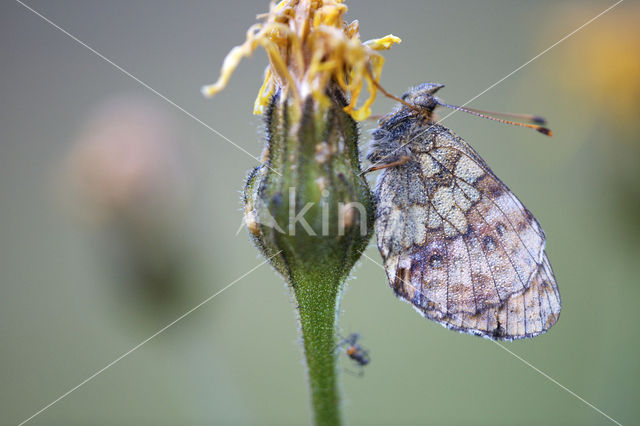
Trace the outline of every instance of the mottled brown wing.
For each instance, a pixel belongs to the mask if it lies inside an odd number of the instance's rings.
[[[412,160],[402,165],[385,169],[379,179],[376,193],[378,202],[376,224],[378,244],[390,284],[397,296],[409,302],[425,316],[450,328],[496,339],[514,339],[535,336],[547,330],[557,321],[561,307],[560,297],[554,276],[545,253],[545,236],[538,222],[467,143],[442,126],[434,126],[417,149],[412,147]]]
[[[512,296],[499,306],[489,308],[473,316],[462,313],[449,315],[438,321],[447,327],[456,330],[489,337],[493,339],[508,340],[537,336],[553,326],[557,320],[561,309],[560,295],[548,260],[545,255],[543,263],[538,268],[527,290],[521,293]]]

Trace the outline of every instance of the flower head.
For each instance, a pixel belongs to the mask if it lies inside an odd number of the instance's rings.
[[[254,113],[261,115],[278,89],[295,99],[300,108],[309,94],[327,107],[330,102],[325,91],[329,83],[335,82],[350,99],[345,109],[354,119],[363,120],[371,114],[371,106],[376,96],[384,60],[379,51],[388,49],[402,40],[392,35],[362,43],[359,36],[359,23],[355,20],[347,24],[342,18],[348,9],[342,0],[284,0],[276,5],[272,3],[269,12],[258,17],[265,21],[249,27],[245,43],[232,49],[226,57],[222,67],[221,76],[215,84],[202,87],[204,96],[212,96],[224,88],[233,72],[243,57],[250,56],[258,46],[263,46],[269,58],[269,64],[266,69],[264,81],[255,102]],[[369,97],[358,108],[357,103],[366,81]]]

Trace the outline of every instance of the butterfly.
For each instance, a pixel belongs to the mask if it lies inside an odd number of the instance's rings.
[[[433,111],[437,106],[446,106],[480,115],[478,111],[444,104],[433,95],[444,86],[439,84],[426,83],[406,91],[395,110],[380,119],[378,128],[373,132],[367,159],[373,163],[366,172],[382,169],[377,181],[375,195],[377,202],[375,224],[378,246],[389,283],[397,297],[410,303],[422,315],[451,329],[497,340],[510,340],[538,336],[557,323],[561,308],[561,300],[555,277],[545,251],[545,235],[539,223],[469,144],[436,121]],[[542,133],[551,134],[545,127],[519,123],[512,123],[534,128]]]

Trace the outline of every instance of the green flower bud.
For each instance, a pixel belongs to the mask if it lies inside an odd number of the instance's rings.
[[[299,279],[311,275],[326,276],[336,283],[344,280],[366,246],[373,230],[374,202],[365,179],[361,174],[357,142],[358,134],[356,123],[344,110],[346,103],[339,91],[335,90],[330,95],[330,104],[326,107],[310,96],[305,100],[302,113],[290,99],[278,94],[274,96],[266,113],[266,144],[263,164],[252,171],[245,186],[245,221],[255,243],[278,271],[295,287]]]

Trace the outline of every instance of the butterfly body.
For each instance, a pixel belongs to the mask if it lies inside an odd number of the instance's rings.
[[[536,219],[495,175],[472,147],[450,130],[435,122],[433,111],[438,104],[434,94],[443,85],[425,84],[408,91],[402,99],[417,109],[402,105],[380,120],[378,129],[374,131],[368,158],[381,172],[376,187],[377,208],[375,225],[378,245],[390,285],[398,297],[410,303],[424,316],[449,328],[499,340],[509,340],[535,336],[547,331],[557,320],[562,306],[555,278],[545,252],[545,235]]]

